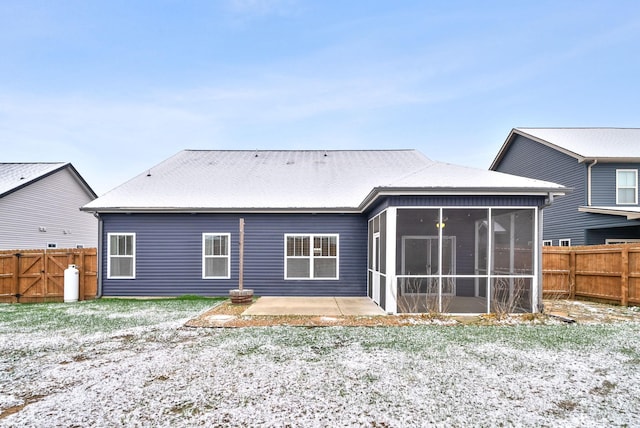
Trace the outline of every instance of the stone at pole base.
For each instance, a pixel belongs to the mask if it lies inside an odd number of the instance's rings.
[[[231,289],[229,293],[232,304],[250,304],[252,301],[254,293],[252,289]]]

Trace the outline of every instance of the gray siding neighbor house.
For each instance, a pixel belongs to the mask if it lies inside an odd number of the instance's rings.
[[[93,215],[79,211],[81,207],[97,197],[94,192],[70,163],[0,163],[0,250],[63,248],[96,247],[98,242],[98,221]]]
[[[553,198],[566,192],[565,187],[553,183],[435,162],[414,150],[312,151],[209,151],[184,150],[81,208],[96,214],[100,217],[100,267],[99,294],[109,296],[225,295],[239,284],[239,221],[244,218],[244,285],[259,295],[326,296],[368,296],[389,313],[414,312],[484,313],[494,311],[509,303],[511,312],[540,310],[540,239],[541,211]]]
[[[626,128],[515,128],[510,133],[490,167],[491,170],[560,183],[574,191],[560,199],[545,211],[543,238],[545,245],[588,245],[640,241],[640,205],[638,195],[638,170],[640,166],[640,129]]]

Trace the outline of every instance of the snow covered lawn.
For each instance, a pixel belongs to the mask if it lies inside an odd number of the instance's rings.
[[[182,323],[212,306],[212,300],[113,301],[103,300],[73,304],[0,305],[0,426],[305,426],[564,426],[638,426],[640,419],[640,322],[595,325],[355,327],[302,328],[298,327],[269,327],[234,329],[188,329]]]

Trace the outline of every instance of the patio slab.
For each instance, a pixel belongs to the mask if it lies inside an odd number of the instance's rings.
[[[266,296],[260,298],[244,311],[242,315],[302,315],[325,316],[354,316],[361,315],[365,316],[376,315],[385,315],[385,312],[370,299],[367,297],[288,297]]]

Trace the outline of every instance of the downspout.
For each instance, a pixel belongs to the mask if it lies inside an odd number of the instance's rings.
[[[537,302],[533,302],[534,305],[532,309],[533,312],[544,313],[543,290],[543,273],[542,269],[543,251],[541,243],[544,238],[543,232],[544,218],[543,220],[544,209],[550,206],[554,200],[554,194],[550,191],[545,199],[544,203],[537,211],[536,223],[537,231],[537,255],[536,268],[535,270],[538,277],[537,284],[537,293],[538,297]]]
[[[102,265],[103,243],[103,221],[98,213],[94,213],[94,216],[99,220],[98,227],[98,237],[97,260],[97,267],[96,271],[97,279],[97,290],[96,299],[101,298],[103,293],[102,274]]]
[[[598,161],[599,160],[595,159],[588,166],[588,172],[587,193],[588,191],[587,198],[587,205],[590,206],[592,205],[592,195],[591,197],[592,189],[592,167],[596,165]]]

